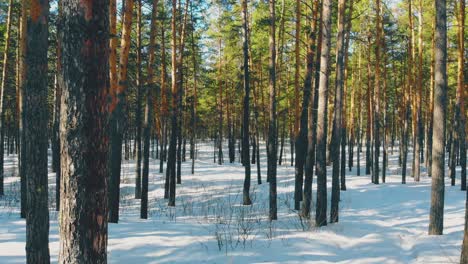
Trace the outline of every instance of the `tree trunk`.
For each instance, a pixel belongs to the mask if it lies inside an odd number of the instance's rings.
[[[374,139],[374,146],[373,169],[373,179],[375,184],[379,184],[379,167],[380,145],[380,97],[381,79],[380,81],[381,63],[381,52],[382,30],[381,17],[380,13],[381,5],[380,0],[376,0],[376,39],[375,56],[376,60],[375,71],[375,85],[374,94],[375,98],[374,107],[374,117],[373,121],[374,125],[373,133]]]
[[[248,18],[247,0],[241,0],[242,12],[243,41],[243,75],[244,97],[243,107],[244,109],[242,127],[242,158],[244,161],[245,175],[243,187],[243,204],[248,205],[252,204],[250,197],[251,171],[249,154],[249,125],[250,107],[249,102],[250,92],[249,51],[248,53],[249,45]]]
[[[461,255],[460,264],[464,264],[468,263],[468,191],[467,193],[465,209],[465,216],[464,235],[463,239]],[[465,0],[461,0],[460,2],[464,1]]]
[[[270,115],[268,134],[268,143],[267,176],[270,180],[269,203],[270,201],[269,217],[270,221],[277,219],[277,153],[277,134],[276,124],[277,122],[276,103],[276,33],[275,20],[276,22],[275,9],[275,0],[269,0],[270,22],[269,48],[270,52],[269,69],[269,88],[270,98],[269,117]]]
[[[195,143],[197,132],[197,125],[196,121],[197,111],[196,113],[197,107],[197,80],[198,82],[197,74],[198,70],[197,65],[196,55],[195,42],[194,33],[192,29],[192,48],[193,70],[193,93],[191,103],[192,104],[191,109],[191,114],[192,130],[190,142],[190,155],[192,160],[191,169],[191,173],[194,174],[195,164],[196,155],[195,154]],[[191,19],[192,25],[194,24],[193,15],[193,6],[191,6],[192,12]],[[233,150],[233,151],[235,155],[235,150]]]
[[[332,172],[332,187],[331,200],[330,223],[338,222],[339,218],[340,183],[340,151],[342,127],[343,99],[344,67],[344,44],[345,16],[346,0],[339,0],[338,5],[338,26],[336,52],[336,67],[337,65],[335,80],[335,95],[334,106],[333,123],[331,145],[331,159],[333,165]]]
[[[176,0],[172,0],[172,7],[171,30],[172,36],[171,43],[171,47],[172,51],[171,58],[172,63],[171,68],[172,73],[171,74],[172,79],[171,84],[172,99],[171,120],[171,134],[169,148],[167,167],[167,171],[169,187],[168,192],[169,196],[168,206],[175,206],[176,178],[176,150],[178,127],[177,116],[178,118],[178,89],[177,76],[178,78],[177,69],[177,35],[176,30],[177,2]]]
[[[162,132],[162,136],[160,154],[161,155],[160,159],[159,172],[163,173],[164,162],[167,160],[167,138],[168,124],[167,120],[168,116],[168,107],[166,78],[167,74],[166,69],[166,56],[165,33],[165,18],[164,5],[162,5],[161,16],[163,19],[160,26],[161,28],[161,65],[160,69],[161,75],[161,108]],[[164,198],[167,199],[169,192],[169,180],[168,175],[166,172],[165,183],[165,193]]]
[[[0,85],[0,132],[1,136],[0,141],[0,196],[4,196],[4,147],[3,140],[4,142],[5,119],[5,106],[4,102],[5,92],[6,86],[7,72],[9,65],[9,57],[11,37],[11,28],[12,20],[13,4],[12,0],[9,0],[8,7],[8,11],[6,25],[5,42],[4,55],[2,67],[2,77]]]
[[[153,0],[150,29],[150,36],[148,52],[147,77],[145,91],[146,102],[145,107],[145,113],[143,125],[143,137],[144,141],[143,148],[143,162],[141,194],[141,204],[140,217],[143,219],[147,219],[148,215],[148,198],[149,164],[150,141],[151,123],[152,125],[153,94],[152,90],[154,86],[154,79],[153,66],[155,58],[155,48],[156,26],[158,4],[159,0]]]
[[[222,75],[221,68],[222,70],[222,55],[221,51],[222,47],[222,42],[220,38],[219,40],[219,64],[218,79],[219,95],[218,93],[219,99],[218,97],[219,101],[218,109],[219,113],[218,132],[218,165],[222,165],[223,163],[223,149],[222,151],[223,143],[223,93],[221,77]],[[248,157],[246,160],[244,156],[244,162],[249,164],[250,160]],[[247,151],[249,151],[248,148]],[[247,137],[249,136],[248,134]]]
[[[328,224],[326,215],[327,211],[327,183],[326,160],[327,138],[327,109],[328,97],[329,75],[329,60],[331,45],[331,31],[332,17],[331,13],[332,5],[331,0],[323,0],[322,18],[323,28],[322,35],[320,73],[318,107],[317,130],[317,163],[316,167],[317,173],[317,193],[316,216],[316,226],[320,227]]]
[[[59,263],[107,263],[107,190],[109,138],[108,134],[109,106],[108,102],[110,86],[109,75],[109,2],[105,1],[77,3],[71,0],[62,0],[62,6],[63,18],[59,38],[62,44],[61,59],[62,68],[61,75],[63,93],[61,103],[61,119],[60,126],[62,177],[60,215],[60,242]]]
[[[317,23],[319,8],[319,4],[315,3],[313,7],[313,16],[311,22],[307,43],[306,72],[304,87],[304,100],[307,96],[307,102],[303,101],[301,120],[301,129],[300,136],[303,128],[307,128],[306,140],[307,144],[307,149],[305,155],[305,170],[304,187],[302,209],[302,215],[307,218],[310,218],[310,213],[312,197],[313,167],[311,153],[311,148],[316,139],[312,137],[312,131],[313,129],[312,124],[313,120],[312,111],[316,97],[315,96],[315,89],[312,90],[312,86],[314,77],[314,70],[316,54],[316,39]],[[307,115],[305,119],[306,123],[302,125],[304,110]],[[304,109],[304,105],[307,105],[306,109]]]
[[[125,94],[128,85],[127,80],[128,62],[129,52],[131,44],[130,40],[134,0],[125,0],[125,7],[123,17],[123,22],[121,44],[119,68],[117,85],[115,87],[111,82],[110,93],[112,100],[110,107],[111,116],[109,121],[110,135],[109,164],[110,175],[109,182],[109,222],[113,223],[117,223],[119,219],[120,178],[122,155],[122,140],[124,133],[125,122],[124,111],[124,107],[126,99]]]
[[[458,127],[456,128],[459,140],[460,159],[461,173],[461,190],[466,190],[466,162],[467,158],[466,147],[466,115],[464,102],[464,98],[466,93],[464,79],[465,78],[464,73],[464,46],[465,36],[464,32],[465,26],[465,0],[460,0],[459,3],[458,26],[458,63],[457,86],[457,98],[455,111],[456,115],[456,120],[458,120]],[[468,257],[467,260],[468,263]]]
[[[48,1],[33,0],[32,4],[36,7],[28,12],[27,19],[27,44],[25,56],[26,62],[23,104],[24,135],[23,172],[27,178],[26,229],[26,255],[27,263],[50,263],[49,242],[48,179],[48,158],[47,151],[48,145],[47,128],[48,124],[47,79],[48,62],[47,58],[48,42],[48,27],[49,5]],[[3,99],[6,68],[5,61],[1,95],[0,107],[3,111]],[[9,4],[9,23],[11,27],[12,0]],[[6,50],[8,53],[9,35],[9,28],[8,27]],[[2,112],[2,124],[4,120]],[[3,151],[3,143],[0,147]]]
[[[141,118],[142,114],[142,108],[141,110],[143,88],[142,85],[142,73],[141,69],[142,65],[141,58],[141,45],[142,41],[141,34],[141,18],[142,14],[141,7],[142,5],[141,0],[137,0],[137,19],[136,28],[137,32],[136,49],[136,84],[137,88],[136,103],[135,121],[136,131],[135,146],[136,150],[136,168],[135,175],[136,173],[135,182],[135,199],[141,199],[141,174],[142,152],[142,122]]]
[[[21,206],[20,214],[21,218],[26,218],[26,200],[27,196],[26,183],[26,179],[23,168],[24,160],[24,133],[23,129],[24,125],[23,118],[23,108],[24,86],[25,81],[26,77],[26,56],[25,58],[27,47],[26,39],[27,33],[27,26],[28,0],[22,0],[21,3],[20,32],[19,41],[19,50],[20,48],[19,57],[19,82],[17,95],[18,97],[18,130],[20,145],[18,159],[18,171],[19,169],[21,195],[20,196],[20,208]]]
[[[435,76],[434,99],[434,113],[433,117],[434,123],[432,154],[433,165],[432,166],[432,186],[431,203],[429,223],[429,235],[442,235],[443,231],[444,199],[445,152],[446,116],[447,78],[447,70],[446,66],[447,56],[446,5],[446,0],[435,0],[436,10],[435,53]]]
[[[372,74],[371,69],[371,50],[372,49],[368,48],[367,55],[368,62],[367,63],[367,76],[368,80],[367,85],[367,110],[366,133],[366,168],[365,172],[367,176],[371,174],[372,162],[371,145],[372,137],[372,96],[373,92],[370,90],[372,89],[371,82],[371,78]],[[368,33],[368,44],[370,48],[371,42],[370,37],[371,39],[370,33]],[[373,183],[373,177],[372,180]]]
[[[306,77],[304,85],[303,93],[302,110],[299,117],[298,109],[299,111],[299,94],[298,90],[299,72],[298,65],[296,65],[295,80],[295,119],[295,135],[294,133],[296,159],[295,162],[295,182],[294,197],[295,203],[294,210],[301,210],[301,201],[303,201],[304,166],[306,160],[308,144],[308,114],[312,81],[313,63],[314,55],[313,48],[315,34],[311,28],[311,32],[308,37],[307,57],[306,66]],[[299,31],[300,29],[300,1],[297,1],[296,16],[296,31]],[[301,39],[296,39],[296,62],[297,64],[299,60],[299,43]],[[299,33],[296,32],[296,38],[299,38]],[[299,128],[298,120],[301,123]],[[300,131],[296,131],[297,126],[299,130]]]

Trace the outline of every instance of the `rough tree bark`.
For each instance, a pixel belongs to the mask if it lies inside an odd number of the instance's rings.
[[[109,138],[108,134],[109,112],[113,105],[109,105],[109,93],[110,89],[109,72],[109,2],[105,0],[91,2],[87,1],[61,0],[63,16],[59,38],[61,43],[61,60],[62,68],[61,73],[62,89],[60,133],[62,174],[60,215],[59,219],[60,233],[60,240],[59,263],[107,263],[107,230],[108,208],[107,194]]]
[[[24,135],[23,172],[26,178],[27,187],[26,218],[26,255],[27,263],[50,263],[49,242],[48,179],[48,158],[47,151],[48,145],[47,128],[48,124],[47,81],[48,59],[47,61],[49,1],[44,0],[31,0],[31,8],[27,15],[27,43],[25,56],[26,62],[23,103],[23,116],[24,124],[23,131]],[[40,130],[44,133],[36,133]]]
[[[435,0],[436,10],[435,51],[435,76],[433,125],[432,160],[432,180],[431,203],[429,223],[429,235],[442,235],[443,231],[444,199],[444,193],[445,187],[444,183],[445,171],[445,165],[446,113],[447,89],[447,70],[446,66],[447,56],[447,27],[446,0]]]

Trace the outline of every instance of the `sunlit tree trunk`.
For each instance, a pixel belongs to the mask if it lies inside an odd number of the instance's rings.
[[[303,175],[305,158],[307,149],[307,144],[305,144],[307,136],[307,127],[302,126],[307,123],[307,111],[304,116],[304,105],[302,108],[302,112],[300,112],[300,97],[299,92],[300,70],[301,61],[300,56],[300,46],[301,38],[300,40],[301,22],[301,0],[296,0],[295,35],[295,48],[294,89],[294,133],[292,139],[295,144],[295,189],[294,194],[295,206],[295,210],[300,210],[300,203],[303,199],[302,195],[303,193],[303,183],[304,179]],[[306,99],[303,99],[303,105]]]
[[[329,60],[331,45],[331,31],[332,17],[331,13],[332,5],[332,0],[324,0],[322,10],[322,22],[323,24],[322,35],[320,71],[319,90],[318,106],[317,129],[317,162],[316,166],[317,174],[317,189],[316,220],[316,226],[323,226],[327,224],[327,184],[326,159],[327,137],[327,112],[329,77]]]
[[[118,76],[117,81],[117,86],[112,86],[116,84],[111,82],[110,93],[112,100],[110,107],[111,114],[109,126],[110,130],[109,168],[110,172],[109,183],[109,222],[113,223],[117,223],[119,218],[120,179],[122,155],[122,140],[124,133],[125,122],[124,109],[125,99],[126,101],[125,93],[128,86],[127,80],[128,64],[128,60],[131,43],[131,30],[134,0],[125,0],[125,7],[122,22],[123,26],[120,47],[120,56]]]

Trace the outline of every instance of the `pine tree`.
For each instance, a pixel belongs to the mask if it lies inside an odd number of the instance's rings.
[[[429,235],[442,235],[443,231],[444,199],[444,194],[445,164],[446,116],[447,86],[447,70],[446,66],[447,60],[447,27],[446,0],[435,0],[436,19],[435,24],[436,28],[435,33],[435,76],[433,125],[432,158],[432,180],[431,203],[429,223]]]
[[[107,263],[107,229],[108,209],[107,192],[109,135],[109,112],[113,106],[108,103],[110,89],[109,70],[109,1],[99,1],[78,3],[72,0],[61,0],[61,8],[63,13],[59,40],[62,44],[61,49],[61,76],[63,93],[60,136],[62,173],[60,214],[59,218],[60,234],[60,240],[59,263]]]

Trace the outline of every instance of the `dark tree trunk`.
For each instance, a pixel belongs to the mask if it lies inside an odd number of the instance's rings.
[[[136,49],[136,62],[137,60],[136,83],[137,89],[136,102],[135,123],[136,129],[135,146],[136,152],[135,191],[135,199],[141,199],[141,178],[142,150],[142,113],[142,109],[141,109],[143,93],[142,81],[141,60],[141,45],[142,41],[141,36],[141,28],[142,24],[141,21],[142,11],[141,9],[142,5],[141,0],[137,0],[137,15],[136,28],[137,32]]]
[[[148,215],[148,198],[149,164],[150,142],[152,118],[153,100],[153,66],[155,58],[154,50],[155,48],[156,24],[158,0],[153,0],[150,29],[150,37],[148,53],[147,76],[145,91],[146,102],[145,107],[145,113],[143,125],[143,138],[144,142],[143,147],[143,168],[142,175],[141,204],[140,217],[143,219],[147,219]]]
[[[375,99],[373,107],[374,112],[373,125],[374,148],[373,165],[373,179],[375,184],[379,184],[379,168],[380,146],[380,120],[381,116],[380,111],[380,98],[381,80],[380,76],[381,68],[381,33],[382,30],[381,25],[381,18],[380,11],[381,5],[380,0],[376,0],[376,39],[375,56],[376,60],[375,71],[375,82],[374,97]]]
[[[168,196],[169,200],[168,202],[168,206],[175,206],[176,186],[176,150],[177,146],[178,124],[178,89],[177,76],[178,78],[177,69],[177,37],[176,30],[177,8],[177,0],[172,0],[172,7],[171,30],[172,34],[171,45],[172,52],[171,56],[172,66],[171,74],[172,78],[171,85],[172,100],[171,119],[171,132],[168,156],[167,168],[166,172],[168,176]]]
[[[300,210],[301,201],[303,201],[303,195],[308,195],[307,199],[311,199],[310,195],[312,186],[311,175],[307,181],[303,191],[304,170],[308,149],[308,123],[312,121],[308,121],[309,113],[309,106],[311,94],[314,65],[315,27],[315,22],[313,20],[308,38],[306,66],[306,75],[304,84],[302,108],[300,119],[300,128],[298,136],[296,139],[296,151],[295,174],[295,190],[294,194],[295,202],[295,210]],[[310,209],[307,208],[305,214],[306,218],[310,216]],[[310,201],[307,201],[306,207],[310,207]],[[316,4],[315,8],[317,8]]]
[[[126,96],[125,92],[127,85],[128,56],[130,48],[130,38],[133,9],[133,0],[125,0],[125,6],[123,18],[121,46],[120,67],[118,82],[117,86],[111,86],[111,91],[112,103],[110,107],[111,114],[109,122],[110,142],[109,157],[109,168],[110,172],[109,181],[109,222],[113,223],[117,223],[119,218],[119,208],[120,188],[122,153],[122,140],[125,135],[125,159],[128,160],[130,155],[130,148],[128,144],[128,140],[130,132],[126,125],[126,118],[124,114],[126,103]]]
[[[270,220],[277,220],[277,154],[277,130],[276,125],[277,121],[276,106],[276,50],[275,37],[276,33],[275,20],[275,0],[269,0],[270,20],[270,27],[269,48],[270,52],[269,69],[269,80],[270,106],[269,108],[270,114],[268,138],[268,143],[267,176],[270,180],[270,187],[269,200],[270,204],[269,215]]]
[[[456,111],[456,120],[458,120],[457,135],[458,133],[459,142],[461,174],[460,176],[461,180],[461,190],[466,190],[466,169],[467,165],[466,162],[467,158],[466,147],[466,117],[464,97],[465,82],[465,78],[464,69],[465,71],[464,61],[465,51],[464,53],[465,43],[465,18],[466,14],[465,9],[465,5],[466,5],[464,0],[459,0],[458,29],[458,73],[457,77],[458,82],[457,91],[457,99],[455,111]],[[468,252],[466,252],[466,262],[468,262]]]
[[[20,51],[19,54],[19,82],[17,94],[18,106],[18,129],[19,147],[18,164],[18,168],[20,179],[20,214],[21,218],[26,218],[26,200],[27,196],[26,183],[26,179],[23,168],[24,160],[24,136],[23,129],[24,125],[22,112],[23,111],[24,84],[26,76],[26,63],[25,56],[27,48],[26,38],[27,34],[27,15],[28,11],[27,6],[27,0],[21,0],[21,8],[19,44]]]
[[[7,79],[7,72],[9,61],[9,57],[11,37],[11,31],[13,8],[13,4],[12,0],[9,0],[8,7],[8,11],[6,24],[5,41],[4,56],[2,66],[2,73],[0,87],[0,196],[4,196],[4,133],[6,128],[5,121],[5,94]]]
[[[316,220],[316,225],[320,227],[321,226],[327,225],[327,181],[326,162],[327,140],[327,112],[329,77],[329,60],[331,45],[331,32],[332,16],[331,14],[332,4],[331,0],[323,0],[322,17],[323,27],[322,34],[321,55],[319,89],[318,107],[317,128],[317,163],[316,167],[317,173],[317,187]]]
[[[304,201],[302,211],[304,217],[310,216],[310,212],[312,203],[312,187],[314,171],[314,165],[316,165],[316,150],[317,136],[318,102],[320,78],[320,71],[315,70],[312,87],[311,100],[309,109],[308,136],[308,148],[305,167]],[[323,29],[323,24],[320,22],[323,14],[321,11],[322,4],[317,2],[314,12],[314,20],[316,24],[315,29],[317,33],[317,43],[315,59],[315,69],[321,69],[321,60]],[[314,173],[318,173],[316,169]]]
[[[446,21],[447,17],[446,10],[446,0],[435,0],[436,9],[435,54],[435,82],[434,97],[433,132],[432,159],[433,163],[432,168],[432,186],[431,203],[429,225],[429,235],[442,235],[443,231],[444,199],[445,150],[446,118],[447,84],[447,70],[446,66],[447,56],[447,25]]]
[[[281,165],[282,165],[284,149],[285,136],[286,132],[286,115],[284,115],[282,127],[281,138],[280,147],[279,160],[278,164]]]
[[[448,165],[449,169],[449,177],[451,180],[451,186],[455,186],[456,176],[456,153],[458,152],[458,148],[457,148],[459,144],[457,136],[456,130],[458,126],[458,121],[454,118],[456,118],[456,113],[454,113],[453,123],[452,128],[450,132],[452,140],[450,140],[450,144],[449,146],[450,150],[449,155],[449,161]]]
[[[338,7],[338,25],[336,53],[336,64],[337,66],[335,80],[334,117],[332,131],[331,149],[332,169],[332,187],[331,200],[330,223],[338,222],[339,218],[340,183],[340,161],[341,163],[340,152],[342,127],[343,99],[344,69],[344,29],[346,0],[339,0]]]
[[[161,126],[162,136],[160,148],[160,159],[159,172],[163,174],[164,168],[164,163],[167,159],[167,138],[168,124],[167,120],[168,108],[167,96],[166,77],[167,74],[166,69],[166,60],[165,39],[164,20],[162,20],[160,25],[161,27],[161,89],[161,117],[162,128]],[[168,198],[169,182],[168,174],[166,172],[165,185],[165,193],[164,198],[166,199]],[[162,8],[161,17],[165,17],[165,14]],[[164,8],[164,5],[161,6]]]
[[[61,177],[60,154],[60,140],[59,135],[60,113],[60,103],[62,91],[60,85],[58,84],[62,82],[56,79],[55,86],[55,100],[53,122],[53,129],[52,133],[53,135],[52,154],[52,158],[53,162],[52,167],[56,175],[56,184],[55,189],[56,211],[59,211],[60,199],[60,181]],[[57,65],[58,70],[60,70],[59,62]],[[58,78],[57,74],[55,78]]]
[[[249,102],[250,92],[249,59],[249,55],[248,51],[249,45],[248,19],[247,0],[241,0],[242,12],[243,41],[243,75],[244,97],[244,103],[243,101],[244,109],[242,127],[242,157],[243,163],[245,170],[245,175],[243,189],[243,204],[248,205],[252,204],[250,197],[251,171],[249,153],[249,123],[250,109]]]
[[[463,239],[461,255],[460,264],[464,264],[468,263],[468,191],[467,193],[465,209],[465,216],[464,235]]]
[[[30,9],[27,19],[27,44],[25,56],[26,63],[23,104],[24,135],[23,172],[27,178],[26,229],[26,255],[27,263],[50,263],[49,242],[48,179],[48,157],[47,152],[48,146],[47,127],[48,123],[47,84],[47,78],[48,62],[47,58],[48,42],[48,29],[49,1],[42,0],[35,2],[37,9]],[[11,16],[12,1],[10,1],[9,10]],[[3,143],[0,147],[3,151]]]
[[[62,176],[60,215],[60,242],[59,263],[107,263],[107,223],[108,211],[107,190],[109,137],[108,132],[110,83],[109,78],[109,1],[85,2],[78,2],[70,0],[63,0],[61,4],[63,14],[59,39],[62,44],[61,59],[62,71],[60,72],[62,82],[61,118],[60,127]]]

